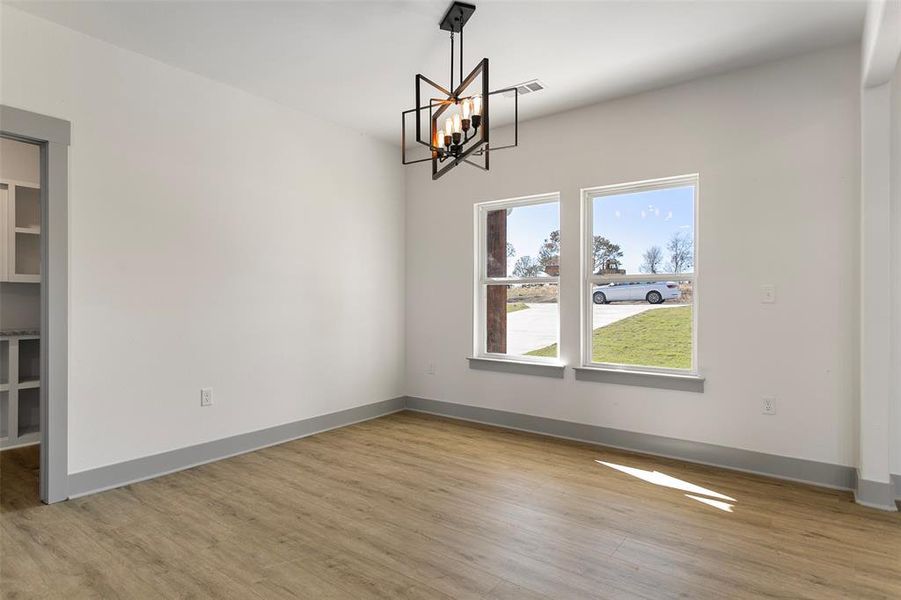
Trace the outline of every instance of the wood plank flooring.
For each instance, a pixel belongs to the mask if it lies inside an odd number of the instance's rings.
[[[404,412],[118,489],[47,507],[37,502],[37,447],[4,452],[0,456],[0,592],[3,598],[327,598],[497,598],[501,599],[662,598],[901,598],[901,516],[854,505],[850,494],[413,413]],[[643,471],[624,472],[596,461]]]

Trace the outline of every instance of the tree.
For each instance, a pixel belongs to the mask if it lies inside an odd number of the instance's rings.
[[[639,270],[644,273],[651,273],[655,274],[659,272],[662,267],[663,259],[663,250],[658,246],[652,246],[647,249],[643,255],[643,262]]]
[[[544,241],[541,246],[538,253],[538,265],[543,268],[549,265],[559,265],[560,241],[560,231],[554,229]]]
[[[669,254],[669,261],[667,265],[667,270],[674,273],[680,273],[690,269],[693,265],[693,241],[690,235],[677,232],[672,235],[667,245],[667,250]]]
[[[533,260],[530,256],[521,256],[516,262],[513,271],[513,276],[523,278],[530,277],[537,277],[541,269],[541,265]]]
[[[594,266],[595,272],[599,272],[607,267],[608,263],[614,265],[618,268],[620,258],[624,255],[620,246],[611,242],[610,240],[602,236],[594,236],[593,246]]]
[[[506,254],[508,258],[510,258],[516,255],[516,252],[514,247],[512,243],[508,242],[506,244]]]

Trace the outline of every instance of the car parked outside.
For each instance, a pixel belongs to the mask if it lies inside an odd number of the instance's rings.
[[[651,304],[660,304],[668,300],[680,299],[681,291],[677,282],[668,281],[651,283],[633,282],[618,282],[597,286],[593,290],[592,299],[595,304],[604,304],[621,301],[646,301]]]

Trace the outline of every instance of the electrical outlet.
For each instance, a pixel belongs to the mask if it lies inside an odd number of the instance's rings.
[[[210,406],[213,404],[213,400],[212,396],[213,392],[212,388],[201,388],[201,407]]]
[[[429,363],[426,369],[426,374],[429,375],[434,375],[436,371],[435,372],[435,367],[434,363]]]
[[[775,396],[764,396],[762,406],[762,413],[766,415],[776,415]]]
[[[776,303],[776,292],[775,285],[771,284],[761,285],[761,303]]]

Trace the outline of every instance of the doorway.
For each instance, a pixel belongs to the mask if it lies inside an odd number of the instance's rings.
[[[2,488],[3,508],[26,507],[37,502],[39,489],[40,395],[40,297],[41,235],[40,168],[40,145],[0,136],[0,470],[3,474]]]
[[[0,106],[0,271],[0,446],[4,453],[4,461],[25,476],[38,469],[37,493],[42,502],[51,503],[67,499],[68,472],[67,450],[68,256],[68,152],[70,128],[69,122],[6,106]]]

